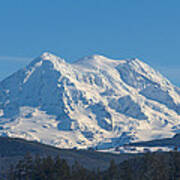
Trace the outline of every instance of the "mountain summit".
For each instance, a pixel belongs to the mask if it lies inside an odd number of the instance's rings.
[[[111,147],[130,142],[148,140],[159,138],[171,137],[180,130],[180,89],[172,84],[158,72],[153,69],[146,64],[137,59],[119,60],[113,60],[99,55],[95,55],[83,58],[71,64],[67,63],[63,59],[49,53],[43,53],[41,56],[32,61],[29,65],[13,74],[0,82],[0,135],[14,137],[19,137],[31,140],[36,140],[48,144],[63,148],[69,148],[76,147],[80,148],[93,147],[97,146],[102,148]]]

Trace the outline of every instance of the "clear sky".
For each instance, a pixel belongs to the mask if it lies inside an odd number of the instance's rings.
[[[66,59],[66,61],[71,62],[85,56],[95,54],[101,54],[111,58],[117,58],[119,59],[132,57],[136,57],[157,69],[177,85],[180,86],[180,0],[28,0],[5,0],[0,2],[0,79],[1,79],[27,64],[33,58],[39,56],[42,52],[47,51],[51,52]]]

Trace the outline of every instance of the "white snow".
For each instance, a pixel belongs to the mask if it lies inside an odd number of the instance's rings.
[[[155,152],[169,152],[174,150],[174,147],[157,146],[154,147],[144,146],[119,146],[121,147],[107,149],[103,150],[96,150],[99,152],[114,153],[114,154],[127,153],[133,153],[131,154],[140,153]]]
[[[4,113],[2,109],[0,109],[0,117],[4,115]]]
[[[150,140],[158,138],[170,137],[179,131],[180,123],[180,90],[172,84],[158,72],[153,69],[146,64],[137,59],[112,60],[100,55],[95,55],[83,58],[71,64],[67,63],[63,59],[49,53],[42,53],[44,54],[34,60],[26,67],[22,69],[0,82],[0,134],[16,137],[39,141],[48,144],[63,148],[84,148],[97,146],[105,148],[114,147],[128,142]]]

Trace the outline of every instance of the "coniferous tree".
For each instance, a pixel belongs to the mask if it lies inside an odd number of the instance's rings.
[[[108,176],[105,178],[109,179],[109,178],[113,180],[117,179],[118,174],[118,170],[117,165],[116,165],[114,160],[113,159],[110,161],[110,165],[108,169]]]
[[[24,175],[25,179],[28,179],[26,180],[31,179],[32,179],[33,164],[33,159],[30,153],[28,152],[25,156],[23,160],[24,164],[23,162],[24,166]]]
[[[15,175],[14,170],[15,172],[14,168],[15,167],[11,164],[7,174],[7,179],[10,180],[14,180],[15,179]]]
[[[65,161],[63,158],[62,163],[60,167],[60,170],[62,174],[61,176],[63,180],[65,180],[69,178],[70,174],[70,169],[66,161]]]
[[[61,161],[60,156],[56,156],[55,161],[54,168],[55,176],[58,180],[59,176],[60,178],[62,174],[61,169],[62,168],[60,168],[62,164],[62,159]]]

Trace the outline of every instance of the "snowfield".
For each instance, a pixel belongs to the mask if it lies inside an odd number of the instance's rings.
[[[102,149],[111,148],[131,142],[142,141],[171,137],[176,133],[180,132],[180,89],[172,84],[158,72],[153,69],[146,64],[137,59],[117,60],[113,60],[99,55],[95,55],[83,58],[71,64],[60,58],[49,53],[45,53],[37,58],[24,68],[13,74],[0,82],[0,136],[18,137],[30,140],[33,140],[63,148],[79,148],[98,147]]]

